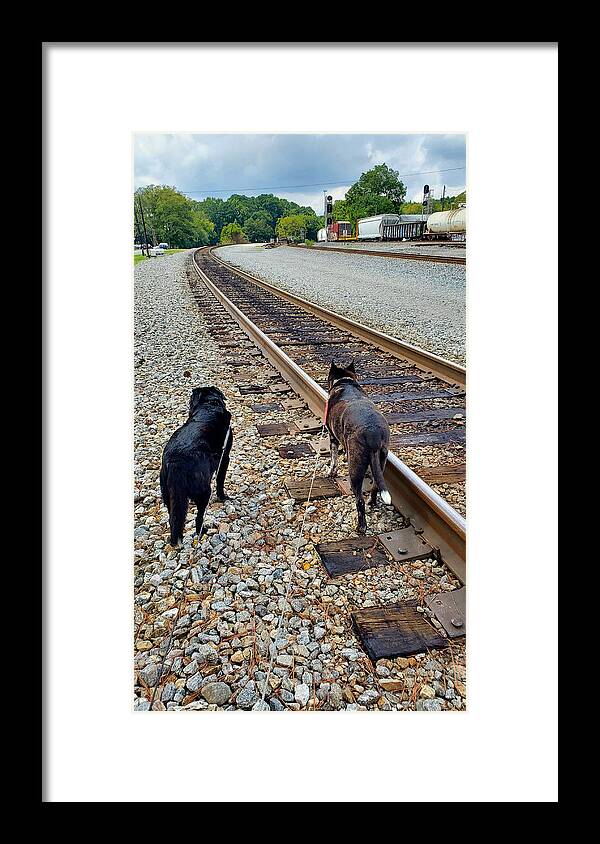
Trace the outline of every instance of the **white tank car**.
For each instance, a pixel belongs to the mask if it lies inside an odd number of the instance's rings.
[[[318,242],[327,241],[327,232],[326,228],[322,228],[318,230],[317,235],[317,240]]]
[[[430,215],[427,220],[427,231],[436,234],[466,232],[466,208],[459,208],[454,210],[441,212],[436,212]]]
[[[400,222],[400,216],[396,214],[384,214],[365,218],[359,219],[357,223],[357,237],[359,240],[364,239],[381,239],[383,232],[383,227],[396,224]]]

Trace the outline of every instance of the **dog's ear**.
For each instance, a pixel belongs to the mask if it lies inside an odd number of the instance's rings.
[[[204,392],[204,388],[194,388],[191,394],[189,404],[189,413],[191,414],[200,403],[202,399]]]
[[[354,358],[350,363],[347,368],[348,370],[356,374]]]

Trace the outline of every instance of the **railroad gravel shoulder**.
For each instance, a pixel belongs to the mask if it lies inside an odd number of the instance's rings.
[[[284,246],[268,249],[256,244],[220,247],[215,253],[232,264],[297,295],[450,360],[464,364],[466,359],[465,342],[466,330],[465,307],[466,267],[449,264],[431,264],[423,261],[391,260],[384,257],[356,256],[343,253],[336,254]]]
[[[320,248],[335,249],[351,249],[355,251],[381,251],[393,253],[411,253],[422,256],[447,257],[466,257],[466,247],[462,245],[445,245],[432,243],[424,244],[417,244],[412,242],[390,241],[364,241],[358,242],[345,241],[341,242],[321,242],[317,244]]]
[[[372,667],[351,628],[350,613],[353,608],[391,603],[458,586],[451,574],[434,559],[403,565],[391,565],[330,581],[321,566],[314,546],[318,541],[354,537],[355,507],[350,496],[313,502],[306,510],[306,529],[287,604],[284,596],[292,574],[292,559],[304,509],[289,498],[282,480],[311,476],[315,458],[284,462],[278,454],[279,437],[260,438],[255,424],[288,421],[306,414],[305,410],[256,414],[252,407],[257,397],[240,395],[236,386],[247,374],[224,363],[227,356],[212,339],[207,328],[214,322],[208,293],[205,307],[199,308],[191,294],[187,275],[190,252],[140,264],[135,268],[134,599],[134,709],[147,711],[156,684],[155,710],[261,709],[260,694],[270,659],[274,662],[265,699],[270,710],[406,710],[461,710],[465,708],[465,643],[452,643],[451,648],[405,659],[382,660]],[[185,421],[191,387],[209,383],[218,384],[226,395],[235,435],[226,487],[231,499],[223,504],[212,499],[204,519],[208,532],[199,543],[193,541],[194,506],[190,507],[183,546],[175,551],[168,544],[168,515],[161,502],[158,476],[163,446],[175,428]],[[369,513],[369,532],[381,532],[403,526],[402,516],[380,505]],[[273,377],[265,358],[254,358],[251,372],[253,379]],[[173,623],[177,634],[161,675],[162,653]],[[189,571],[190,580],[181,614],[177,615],[183,582]],[[276,640],[277,623],[283,610],[285,623]]]

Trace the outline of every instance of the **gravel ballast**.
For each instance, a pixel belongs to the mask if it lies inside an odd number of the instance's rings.
[[[463,710],[466,706],[464,641],[453,642],[448,649],[370,664],[351,628],[350,612],[357,607],[378,606],[458,587],[451,573],[434,558],[403,564],[392,564],[329,580],[314,548],[318,541],[353,538],[356,518],[354,500],[348,496],[294,505],[283,485],[284,477],[309,477],[315,465],[314,456],[285,462],[277,451],[283,437],[259,437],[255,424],[296,420],[307,414],[306,408],[257,414],[252,407],[257,397],[240,395],[237,385],[249,376],[258,381],[273,378],[274,372],[264,357],[251,357],[248,371],[225,364],[232,352],[223,352],[207,331],[222,311],[207,292],[197,305],[190,291],[187,265],[190,252],[142,262],[135,268],[134,657],[134,710],[147,712],[156,687],[154,710],[442,710]],[[182,548],[168,546],[168,515],[160,499],[159,473],[162,450],[173,430],[185,421],[191,388],[216,383],[225,393],[235,435],[225,489],[232,499],[222,503],[213,498],[204,517],[207,532],[199,542],[192,534],[196,508],[190,507]],[[370,532],[378,533],[405,526],[401,514],[380,504],[368,514]],[[297,538],[306,513],[306,522],[297,562],[293,564]],[[273,662],[264,702],[260,698],[271,658]],[[162,668],[164,649],[173,628],[173,645]],[[183,605],[178,613],[185,578],[189,578]],[[239,356],[248,348],[240,334]],[[328,461],[322,457],[318,474],[324,473]],[[310,441],[310,435],[299,434],[296,439]],[[279,618],[283,612],[283,624],[277,636]]]
[[[320,248],[335,249],[350,249],[356,251],[380,251],[394,253],[410,253],[423,256],[466,257],[466,247],[462,245],[448,245],[432,243],[424,244],[417,244],[409,241],[405,242],[399,241],[343,241],[341,242],[319,242],[315,244]]]
[[[284,246],[268,249],[256,244],[220,247],[216,254],[233,264],[288,291],[405,341],[453,361],[465,364],[465,266],[336,253]]]

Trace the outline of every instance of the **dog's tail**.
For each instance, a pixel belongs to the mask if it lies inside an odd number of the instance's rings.
[[[170,465],[168,471],[167,484],[169,495],[169,507],[170,543],[172,547],[176,547],[183,539],[184,530],[189,504],[189,499],[185,491],[186,487],[186,479],[181,468],[176,465]]]
[[[391,496],[386,486],[380,459],[380,454],[384,454],[382,450],[375,450],[371,452],[370,463],[373,479],[384,503],[390,505],[392,500]]]

